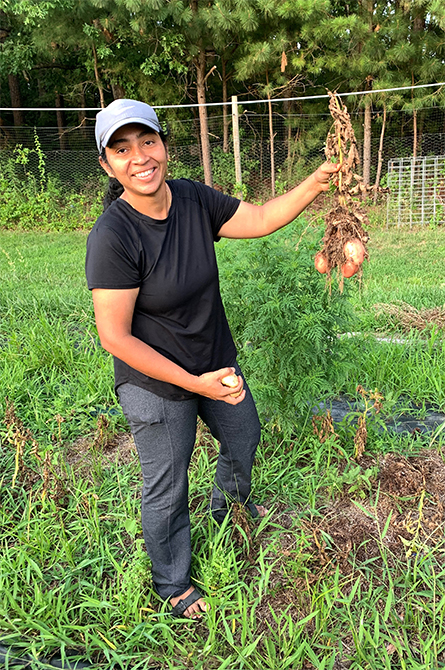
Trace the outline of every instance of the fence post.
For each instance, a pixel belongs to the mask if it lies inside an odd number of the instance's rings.
[[[391,207],[391,200],[390,193],[389,191],[387,198],[387,210],[386,214],[387,218],[386,228],[388,229],[389,228],[389,224]],[[391,181],[392,165],[392,160],[389,160],[387,166],[387,184],[390,190],[392,179]]]
[[[403,186],[402,177],[402,169],[403,159],[399,159],[399,180],[398,184],[399,188],[398,197],[398,227],[400,227],[401,222],[401,218],[402,196],[402,184]]]
[[[241,158],[240,151],[239,124],[238,107],[237,96],[232,96],[232,120],[233,142],[234,151],[235,171],[235,176],[236,184],[239,189],[238,197],[242,200],[243,198],[241,186],[242,186]]]
[[[422,185],[421,218],[421,223],[424,224],[425,222],[425,193],[426,171],[426,158],[425,156],[422,160]]]

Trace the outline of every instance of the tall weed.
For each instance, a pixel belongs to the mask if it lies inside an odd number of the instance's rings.
[[[89,187],[79,190],[74,183],[70,190],[57,177],[48,175],[45,156],[36,133],[32,150],[17,144],[11,155],[4,155],[0,163],[0,227],[7,229],[40,230],[50,231],[89,228],[102,211],[103,188],[96,178],[91,178]]]

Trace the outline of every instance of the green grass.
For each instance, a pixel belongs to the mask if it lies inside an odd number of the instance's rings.
[[[367,388],[378,388],[388,400],[389,405],[407,397],[417,404],[431,403],[443,409],[445,405],[445,370],[443,366],[444,344],[443,333],[433,329],[428,332],[405,334],[394,320],[384,314],[378,314],[374,306],[379,303],[388,304],[406,303],[419,310],[445,306],[445,280],[443,260],[445,255],[445,235],[442,229],[376,229],[371,230],[369,249],[371,261],[364,265],[362,285],[355,284],[355,289],[351,297],[355,311],[355,322],[352,329],[364,335],[350,339],[350,354],[355,362],[355,369],[345,388],[352,394],[357,381]],[[402,338],[407,342],[402,346],[377,341],[369,334],[377,334]]]
[[[371,261],[364,264],[364,273],[362,289],[356,293],[354,301],[357,309],[363,316],[365,325],[375,328],[373,305],[379,303],[393,303],[401,300],[419,309],[445,305],[445,275],[444,271],[445,237],[443,229],[439,228],[431,229],[427,228],[405,229],[398,228],[382,229],[375,228],[370,231],[369,249]]]
[[[354,459],[354,426],[345,421],[323,444],[313,433],[308,413],[295,419],[293,434],[286,437],[266,422],[254,473],[254,498],[271,506],[274,515],[259,523],[218,528],[210,522],[205,510],[216,463],[215,443],[205,431],[200,434],[189,475],[194,552],[193,575],[207,592],[213,609],[203,624],[172,621],[151,587],[148,559],[142,549],[139,503],[140,470],[134,453],[115,462],[110,458],[126,426],[114,396],[111,359],[99,346],[83,270],[86,237],[84,233],[13,233],[0,231],[0,404],[8,413],[0,427],[2,465],[0,523],[0,639],[34,658],[32,668],[48,667],[39,658],[67,652],[89,660],[98,668],[185,668],[242,670],[327,668],[428,670],[443,667],[445,644],[444,545],[415,530],[424,516],[432,525],[439,506],[428,486],[424,495],[385,494],[380,455],[393,451],[415,459],[429,447],[441,449],[440,440],[380,433],[376,419],[369,420],[366,460],[358,464]],[[389,320],[376,319],[373,303],[403,300],[419,308],[445,304],[440,258],[445,244],[445,230],[387,231],[376,228],[371,231],[371,261],[365,269],[362,285],[350,281],[347,295],[355,311],[347,327],[364,335],[346,340],[337,351],[331,393],[354,392],[357,384],[384,393],[384,411],[390,415],[401,398],[444,406],[443,344],[440,333],[411,337],[406,347],[377,342],[371,334],[376,331],[399,332]],[[350,525],[336,536],[329,523],[350,518],[361,513],[358,529],[369,523],[365,537],[355,536]],[[221,263],[244,264],[234,243],[221,256]],[[397,512],[405,543],[398,551],[391,514]],[[310,251],[320,237],[320,230],[305,232]],[[222,267],[224,282],[231,273]],[[357,538],[348,550],[348,537]],[[290,255],[296,245],[290,237]],[[82,463],[72,456],[83,454]]]

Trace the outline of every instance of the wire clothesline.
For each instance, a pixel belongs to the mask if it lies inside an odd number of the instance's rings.
[[[413,85],[409,86],[370,90],[341,93],[335,93],[339,97],[358,96],[417,89],[444,86],[445,82],[437,82],[437,83]],[[42,112],[67,111],[100,111],[102,107],[17,107],[0,107],[0,111],[38,111]],[[239,101],[239,104],[246,105],[250,105],[266,103],[298,101],[330,98],[329,94],[322,94],[318,95],[284,98],[275,98],[259,100],[247,100]],[[225,102],[199,103],[192,103],[176,105],[153,105],[154,110],[155,109],[189,108],[223,106],[232,105],[232,101]]]

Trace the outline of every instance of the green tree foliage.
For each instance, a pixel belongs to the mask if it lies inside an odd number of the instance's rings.
[[[108,104],[113,98],[123,96],[140,98],[157,105],[187,102],[209,102],[229,100],[230,96],[289,97],[305,94],[325,93],[326,88],[341,91],[398,87],[441,81],[444,75],[444,0],[400,0],[382,3],[371,0],[197,0],[6,0],[0,0],[0,83],[3,106],[45,106],[92,107]],[[412,115],[415,135],[422,134],[421,118],[417,124],[417,110],[422,106],[443,104],[443,94],[432,89],[424,92],[372,96],[373,109],[403,108]],[[212,182],[207,114],[217,113],[202,107],[196,112],[201,128],[202,163],[207,182]],[[368,165],[371,133],[381,132],[382,125],[371,127],[371,96],[363,96],[347,103],[363,109],[363,123],[357,124],[359,139],[365,125]],[[298,150],[289,152],[297,157],[303,151],[307,154],[326,132],[326,121],[319,119],[299,142]],[[16,112],[15,125],[54,125],[54,115],[27,112],[24,116]],[[224,111],[224,152],[229,148],[229,124],[227,107]],[[80,122],[84,116],[65,113],[65,122],[71,126]],[[288,124],[291,130],[292,112],[299,111],[299,103],[288,103]],[[2,125],[11,125],[12,114],[2,113]],[[326,113],[326,103],[324,99],[314,112]],[[171,117],[180,121],[182,112],[169,112]]]

